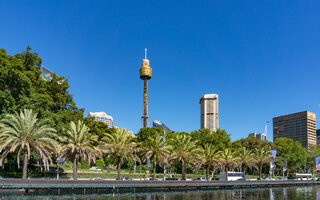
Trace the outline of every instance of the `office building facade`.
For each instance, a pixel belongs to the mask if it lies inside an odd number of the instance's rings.
[[[52,73],[50,70],[43,66],[41,66],[41,76],[45,81],[49,81],[52,80],[51,72]]]
[[[200,124],[200,128],[207,128],[213,131],[215,131],[218,127],[219,129],[219,118],[218,99],[218,95],[216,94],[206,94],[200,97],[199,105],[200,104],[201,105],[200,108],[200,116],[201,121]]]
[[[301,146],[307,147],[311,145],[316,145],[317,143],[316,128],[316,114],[309,111],[302,111],[304,112],[300,112],[292,114],[285,115],[273,118],[273,140],[274,142],[277,138],[284,137],[290,138],[296,141],[298,141],[303,145]]]
[[[156,127],[161,128],[168,131],[171,131],[165,124],[157,120],[154,120],[153,123],[153,127]]]
[[[250,137],[254,137],[260,140],[265,141],[266,141],[266,135],[263,133],[257,133],[253,132],[255,133],[251,133],[247,136]]]
[[[113,124],[113,117],[108,115],[104,112],[89,112],[88,117],[94,118],[92,119],[96,121],[101,121],[107,124],[109,128],[113,128],[114,127]]]

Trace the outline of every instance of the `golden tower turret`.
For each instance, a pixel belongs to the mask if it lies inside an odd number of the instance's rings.
[[[142,64],[140,70],[140,79],[144,80],[144,85],[143,102],[143,117],[142,115],[143,122],[143,126],[144,128],[147,127],[148,111],[147,91],[148,85],[148,80],[151,79],[152,75],[152,69],[150,66],[149,60],[147,58],[147,49],[145,49],[145,59],[142,60]]]
[[[150,66],[149,60],[146,58],[142,60],[142,64],[140,70],[139,69],[140,73],[140,79],[144,80],[147,79],[147,80],[151,79],[152,73],[152,68]]]

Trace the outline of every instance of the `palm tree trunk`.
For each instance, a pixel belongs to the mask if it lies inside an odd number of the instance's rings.
[[[185,168],[185,164],[183,160],[180,161],[181,165],[182,175],[182,180],[186,180],[186,175]]]
[[[26,150],[24,150],[23,161],[23,173],[22,177],[23,179],[27,179],[27,172],[28,158],[28,151]]]
[[[228,166],[226,166],[226,171],[225,169],[226,177],[226,181],[228,181]]]
[[[153,180],[155,180],[156,176],[156,160],[154,157],[153,162]]]
[[[73,163],[73,179],[76,180],[77,180],[78,176],[77,170],[78,164],[78,157],[79,156],[75,155]]]
[[[117,180],[120,180],[121,176],[120,169],[121,171],[121,164],[120,160],[118,160],[117,167]]]
[[[208,163],[206,167],[206,179],[208,182],[209,178],[210,168],[210,164]]]
[[[262,164],[260,164],[259,167],[259,177],[261,181],[262,169]]]
[[[246,179],[246,174],[247,166],[245,164],[243,167],[243,178]]]

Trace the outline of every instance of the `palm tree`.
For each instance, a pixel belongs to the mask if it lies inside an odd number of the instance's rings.
[[[88,160],[89,165],[91,161],[95,162],[96,157],[97,157],[101,156],[101,152],[99,148],[98,147],[93,145],[93,143],[97,141],[97,137],[96,136],[92,136],[89,132],[89,128],[85,125],[83,121],[79,120],[77,124],[75,124],[72,120],[66,132],[66,135],[61,138],[62,148],[61,146],[60,155],[61,155],[65,154],[71,160],[73,160],[73,176],[74,180],[77,180],[78,176],[78,172],[77,170],[78,166],[78,162],[81,160]]]
[[[108,153],[108,156],[116,160],[117,169],[118,173],[117,180],[120,180],[120,175],[121,165],[125,160],[130,159],[137,159],[133,153],[137,143],[133,142],[133,138],[134,139],[130,133],[127,130],[123,129],[116,129],[115,132],[111,133],[107,133],[103,140],[105,143],[103,147],[102,147],[105,152]]]
[[[229,167],[236,165],[239,159],[236,155],[236,153],[230,149],[228,148],[226,148],[218,153],[218,161],[222,166],[222,167],[226,174],[226,180],[228,180],[228,175]]]
[[[259,177],[261,180],[262,170],[263,164],[267,163],[271,161],[272,161],[272,160],[271,156],[270,151],[269,151],[265,148],[264,147],[260,147],[255,150],[255,155],[254,155],[256,166],[258,169],[259,173]]]
[[[250,151],[252,150],[247,150],[246,147],[243,147],[238,150],[237,155],[239,159],[239,163],[241,164],[241,169],[243,172],[243,177],[245,180],[246,176],[246,171],[248,166],[251,167],[253,166],[254,162],[254,156],[252,152]]]
[[[51,154],[55,152],[58,144],[54,138],[56,138],[56,130],[46,125],[46,120],[39,120],[36,113],[35,113],[30,109],[25,109],[19,113],[11,114],[7,114],[4,119],[0,120],[0,152],[4,151],[0,159],[0,165],[2,166],[4,160],[9,153],[12,153],[18,150],[17,157],[18,168],[20,168],[20,155],[23,154],[23,173],[22,178],[25,179],[27,178],[27,169],[28,163],[30,156],[31,151],[35,151],[39,155],[42,160],[45,170],[49,170],[49,160],[52,164]]]
[[[180,134],[176,134],[171,142],[171,145],[169,145],[168,149],[171,154],[171,160],[174,160],[179,162],[181,166],[182,174],[182,180],[186,180],[186,176],[185,165],[186,163],[194,161],[198,159],[201,154],[202,150],[196,146],[195,142],[193,142],[191,137],[190,135]]]
[[[203,164],[205,164],[206,168],[206,180],[209,180],[210,168],[216,160],[217,158],[217,152],[218,152],[216,148],[213,144],[205,144],[203,148],[202,155],[203,160]]]
[[[149,136],[147,139],[142,145],[142,149],[144,153],[144,158],[145,160],[148,159],[152,160],[153,164],[153,180],[155,180],[156,176],[156,165],[158,160],[159,162],[162,158],[166,158],[169,152],[167,146],[163,137],[159,137],[156,135],[151,137]]]

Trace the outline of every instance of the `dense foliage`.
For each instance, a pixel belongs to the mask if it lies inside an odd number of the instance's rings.
[[[13,113],[25,109],[31,109],[37,114],[39,118],[45,118],[50,120],[50,125],[56,128],[58,134],[61,134],[63,128],[67,126],[70,121],[76,121],[83,118],[83,109],[79,109],[77,108],[72,96],[68,90],[69,86],[68,81],[65,77],[51,73],[52,80],[46,81],[41,77],[41,66],[42,60],[38,55],[38,53],[32,52],[30,47],[28,46],[26,50],[13,56],[7,54],[7,53],[4,49],[0,49],[0,118],[2,118],[8,113]]]

